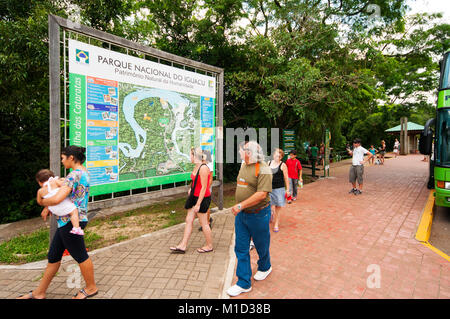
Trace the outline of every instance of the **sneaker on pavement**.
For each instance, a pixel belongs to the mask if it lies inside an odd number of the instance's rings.
[[[357,189],[353,188],[349,191],[349,194],[353,194],[352,193],[354,194],[356,190]]]
[[[236,285],[229,287],[227,290],[227,294],[233,297],[236,296],[240,295],[239,294],[251,291],[252,288],[245,289],[237,285]]]
[[[263,272],[264,271],[257,271],[255,275],[254,274],[254,279],[260,281],[265,279],[271,272],[272,271],[272,267],[271,266],[268,270]]]
[[[356,195],[359,195],[363,193],[359,190],[357,190],[353,193]]]

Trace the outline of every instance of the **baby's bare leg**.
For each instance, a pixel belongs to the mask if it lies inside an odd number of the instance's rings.
[[[76,209],[69,214],[70,216],[70,220],[74,228],[79,228],[80,226],[79,221],[79,217],[78,210]]]

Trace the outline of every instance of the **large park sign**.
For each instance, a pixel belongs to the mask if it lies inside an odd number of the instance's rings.
[[[214,172],[215,136],[216,78],[128,55],[69,39],[68,44],[70,107],[70,144],[87,147],[87,160],[86,165],[91,177],[91,193],[95,195],[188,180],[193,167],[190,160],[191,147],[199,147],[210,152],[212,156],[210,167]]]
[[[50,98],[50,169],[65,176],[60,161],[61,148],[68,145],[86,146],[86,166],[91,176],[90,207],[99,208],[130,204],[165,195],[185,193],[193,166],[190,160],[191,147],[199,147],[211,153],[210,167],[215,177],[214,186],[218,186],[218,196],[213,199],[219,208],[223,208],[223,138],[222,134],[223,118],[223,90],[224,70],[220,68],[178,56],[49,14]]]

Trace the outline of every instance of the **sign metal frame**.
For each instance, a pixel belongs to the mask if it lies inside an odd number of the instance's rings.
[[[216,178],[212,185],[218,188],[218,198],[213,198],[219,209],[223,209],[223,136],[219,134],[223,127],[224,69],[175,55],[101,31],[92,28],[51,14],[48,17],[49,47],[49,91],[50,103],[49,107],[50,145],[50,154],[49,159],[50,169],[56,173],[62,172],[60,160],[61,148],[68,145],[69,140],[68,129],[69,125],[68,80],[67,64],[68,39],[74,36],[87,38],[89,45],[91,40],[101,42],[103,46],[112,50],[112,47],[119,48],[130,55],[143,55],[159,63],[190,70],[197,73],[209,75],[216,78],[215,137],[216,141],[215,158]],[[163,184],[158,191],[150,190],[148,186],[145,191],[134,195],[132,188],[127,196],[116,196],[111,192],[111,198],[103,199],[96,199],[92,196],[89,202],[90,210],[130,204],[138,202],[143,202],[148,199],[155,198],[163,195]],[[177,183],[164,185],[164,195],[169,193],[174,194],[184,193],[187,188],[187,180],[182,187]],[[50,239],[52,239],[56,229],[56,220],[52,216],[51,223]]]

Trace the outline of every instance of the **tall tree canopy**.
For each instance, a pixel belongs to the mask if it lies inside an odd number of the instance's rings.
[[[342,149],[347,141],[357,136],[362,138],[365,145],[376,144],[385,136],[384,130],[397,124],[401,115],[421,124],[433,115],[435,94],[438,84],[438,60],[450,47],[450,25],[438,23],[439,14],[407,15],[406,0],[146,0],[3,0],[0,4],[0,65],[2,72],[0,79],[0,151],[2,163],[0,174],[6,182],[1,183],[0,216],[1,223],[37,215],[39,211],[34,199],[37,188],[34,178],[36,170],[48,166],[48,52],[47,17],[49,13],[72,19],[110,33],[182,56],[225,68],[224,122],[226,127],[272,127],[297,129],[299,141],[321,142],[325,127],[332,132],[332,146],[337,150]],[[235,166],[227,164],[225,173],[233,177]]]

